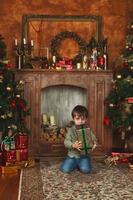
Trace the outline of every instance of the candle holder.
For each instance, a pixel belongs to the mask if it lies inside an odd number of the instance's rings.
[[[33,59],[33,53],[34,47],[29,44],[24,44],[22,48],[23,50],[23,68],[32,68],[31,59]]]
[[[19,46],[15,46],[15,50],[16,60],[16,65],[18,69],[21,69],[22,65],[23,56],[23,52],[21,48]]]
[[[33,57],[33,52],[34,48],[32,39],[30,44],[28,44],[27,45],[26,40],[24,37],[23,43],[22,45],[18,45],[17,39],[15,39],[15,45],[14,50],[15,48],[16,61],[16,65],[18,69],[25,68],[32,68],[31,60]]]

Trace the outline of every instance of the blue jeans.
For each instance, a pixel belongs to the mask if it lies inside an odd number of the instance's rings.
[[[60,167],[60,170],[65,173],[68,173],[76,169],[79,169],[81,172],[86,173],[90,173],[91,171],[91,161],[89,156],[83,155],[79,158],[72,158],[68,156],[66,158]]]

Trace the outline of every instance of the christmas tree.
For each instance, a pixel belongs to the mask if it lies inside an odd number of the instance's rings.
[[[114,73],[114,76],[112,90],[109,94],[105,101],[106,105],[106,115],[104,119],[104,124],[112,127],[115,133],[121,133],[125,140],[129,135],[133,134],[133,23],[131,23],[128,29],[128,32],[126,40],[126,45],[121,57],[122,59],[122,67]]]
[[[30,114],[30,110],[27,106],[27,103],[23,97],[23,81],[15,81],[14,74],[13,70],[10,69],[10,66],[6,59],[6,45],[1,35],[0,38],[0,131],[2,134],[3,139],[8,134],[9,130],[12,130],[12,133],[27,133],[30,131],[26,128],[25,123],[25,117]]]

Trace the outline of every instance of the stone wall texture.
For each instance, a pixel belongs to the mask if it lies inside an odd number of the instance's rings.
[[[118,59],[122,51],[125,47],[125,40],[127,32],[127,28],[129,24],[133,19],[133,0],[74,0],[5,0],[0,0],[1,9],[0,10],[0,33],[5,39],[7,46],[8,56],[11,61],[15,60],[14,59],[14,54],[13,47],[14,39],[17,38],[20,40],[21,36],[22,16],[24,14],[35,14],[58,15],[98,15],[102,16],[102,35],[108,38],[109,52],[109,68],[111,69],[115,68]]]

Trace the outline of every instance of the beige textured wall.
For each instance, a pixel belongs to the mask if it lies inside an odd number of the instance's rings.
[[[8,56],[12,62],[13,60],[13,41],[15,37],[20,39],[21,35],[21,19],[23,14],[38,14],[59,15],[99,15],[103,17],[102,32],[103,36],[108,38],[109,50],[109,68],[114,68],[117,60],[121,52],[125,46],[125,38],[128,24],[133,18],[133,0],[75,0],[0,0],[0,7],[1,5],[0,14],[0,34],[4,35],[7,46]]]

